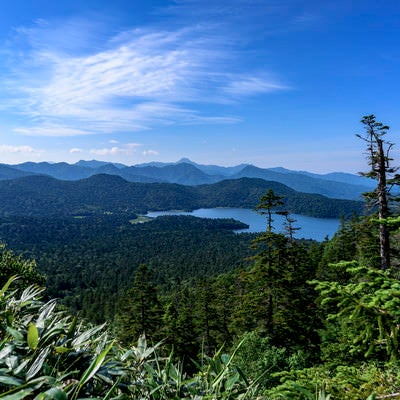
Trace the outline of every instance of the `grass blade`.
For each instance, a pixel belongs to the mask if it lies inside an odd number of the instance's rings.
[[[101,366],[104,361],[104,360],[108,353],[110,351],[114,344],[114,342],[111,342],[108,347],[104,350],[93,360],[91,364],[85,372],[82,377],[80,381],[80,385],[79,386],[81,387],[86,383],[94,376]]]

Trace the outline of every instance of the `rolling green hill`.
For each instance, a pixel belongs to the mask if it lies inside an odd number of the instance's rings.
[[[14,215],[27,216],[64,216],[97,215],[108,213],[132,215],[153,210],[169,210],[174,209],[191,210],[199,208],[228,207],[254,208],[263,194],[271,187],[277,195],[283,195],[288,212],[323,218],[336,218],[342,215],[346,216],[362,212],[363,202],[333,199],[320,195],[298,192],[282,184],[258,179],[246,178],[227,180],[211,184],[196,186],[188,186],[165,183],[139,183],[129,182],[118,176],[102,174],[77,181],[62,181],[46,176],[30,176],[12,180],[0,181],[0,216]]]

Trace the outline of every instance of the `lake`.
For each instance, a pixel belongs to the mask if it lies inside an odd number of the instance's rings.
[[[249,229],[241,230],[237,232],[261,232],[266,230],[266,217],[256,213],[253,209],[231,208],[202,208],[191,212],[175,211],[166,211],[148,212],[147,217],[157,217],[163,215],[189,215],[204,218],[233,218],[249,225]],[[338,229],[340,223],[339,219],[331,219],[315,218],[302,215],[290,214],[290,216],[297,221],[292,226],[302,228],[295,233],[295,238],[313,239],[319,241],[323,241],[327,235],[330,239]],[[273,225],[276,232],[284,232],[284,225],[285,217],[278,215],[273,216],[274,221]]]

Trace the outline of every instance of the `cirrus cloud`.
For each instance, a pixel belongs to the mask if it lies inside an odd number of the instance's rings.
[[[58,26],[47,21],[39,20],[35,26],[18,30],[19,36],[26,37],[29,45],[21,55],[19,67],[5,77],[6,87],[13,96],[12,109],[25,117],[25,122],[14,129],[15,133],[34,136],[73,136],[103,133],[143,131],[158,126],[177,124],[230,124],[240,122],[240,117],[218,112],[217,104],[225,104],[243,97],[263,94],[287,89],[284,85],[271,79],[265,79],[265,73],[236,72],[229,69],[236,50],[234,42],[229,40],[226,35],[216,34],[211,26],[203,24],[171,30],[155,29],[137,29],[127,30],[96,44],[95,50],[82,49],[77,43],[76,52],[71,42],[66,47],[64,35],[60,34],[65,24],[73,38],[85,37],[88,42],[92,36],[87,32],[95,28],[89,22],[76,24],[66,21]],[[203,104],[214,105],[214,113],[202,109]],[[118,151],[119,147],[114,147],[104,151]],[[16,59],[18,54],[11,54]]]

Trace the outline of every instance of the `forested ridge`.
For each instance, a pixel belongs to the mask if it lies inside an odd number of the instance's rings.
[[[44,176],[31,176],[10,180],[0,181],[0,216],[18,215],[58,217],[63,216],[90,215],[99,215],[109,212],[134,216],[135,213],[145,213],[149,211],[178,209],[189,210],[201,208],[226,207],[255,208],[259,198],[269,189],[285,197],[285,206],[292,213],[324,218],[337,218],[342,215],[350,216],[354,213],[361,213],[363,205],[360,201],[332,199],[321,195],[297,192],[282,184],[253,178],[246,178],[226,180],[211,185],[188,186],[166,183],[138,183],[128,182],[118,176],[103,174],[76,181],[62,181]]]
[[[10,165],[0,164],[0,180],[11,179],[22,176],[37,175],[49,176],[57,179],[74,181],[87,178],[94,175],[107,174],[121,177],[130,182],[144,182],[175,183],[183,185],[194,185],[209,184],[228,179],[251,178],[260,178],[267,181],[279,182],[299,192],[316,193],[332,198],[359,200],[362,193],[371,187],[370,182],[362,177],[353,174],[337,173],[322,175],[314,174],[303,171],[293,171],[282,168],[269,168],[265,169],[250,165],[244,164],[231,167],[225,167],[214,165],[203,165],[195,163],[187,159],[182,159],[175,163],[152,163],[127,166],[122,164],[97,161],[80,161],[74,164],[70,164],[63,162],[54,163],[42,162],[28,162],[16,165]]]
[[[364,195],[371,212],[345,219],[332,239],[321,242],[296,240],[297,226],[284,195],[268,186],[257,199],[255,209],[265,217],[265,232],[258,234],[236,234],[231,231],[241,223],[231,220],[204,220],[192,217],[164,217],[141,224],[123,213],[51,218],[40,216],[3,216],[0,220],[0,234],[9,244],[0,248],[0,330],[2,337],[0,344],[0,396],[9,399],[91,398],[114,399],[353,399],[368,400],[400,397],[400,297],[398,232],[400,225],[394,188],[400,184],[400,178],[390,156],[392,145],[386,138],[389,128],[370,115],[361,120],[365,131],[359,136],[367,145],[368,177],[377,181],[376,189]],[[275,214],[285,217],[285,233],[276,233]],[[92,326],[105,320],[107,326]],[[40,289],[46,280],[47,290]],[[60,298],[57,306],[54,297]]]

